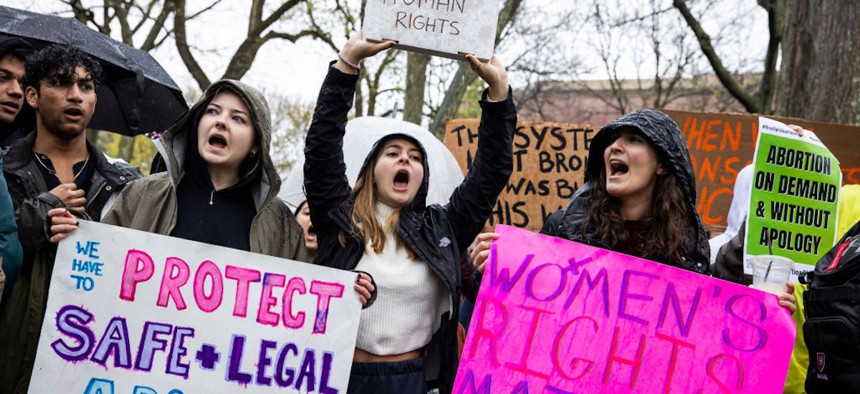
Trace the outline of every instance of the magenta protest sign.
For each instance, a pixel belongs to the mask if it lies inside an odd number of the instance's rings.
[[[783,386],[794,341],[795,329],[789,312],[778,305],[776,296],[735,284],[626,255],[500,225],[495,230],[501,236],[494,244],[485,272],[464,348],[454,389],[454,393],[780,393]]]
[[[59,244],[29,393],[56,392],[94,394],[131,393],[140,394],[309,392],[331,394],[346,393],[360,313],[360,303],[353,287],[355,273],[102,224],[82,221],[77,231]]]

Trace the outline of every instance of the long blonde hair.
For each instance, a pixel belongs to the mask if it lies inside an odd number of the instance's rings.
[[[378,157],[384,152],[380,148],[365,169],[359,176],[350,194],[350,198],[353,203],[350,215],[350,221],[354,229],[362,234],[365,243],[369,240],[375,253],[381,253],[384,248],[387,233],[393,234],[397,242],[397,247],[406,245],[397,232],[402,207],[393,209],[386,219],[383,228],[377,219],[376,211],[377,193],[375,186],[374,171]],[[346,234],[340,230],[338,237],[339,243],[343,248],[346,244]],[[414,258],[416,254],[408,247],[409,257]]]

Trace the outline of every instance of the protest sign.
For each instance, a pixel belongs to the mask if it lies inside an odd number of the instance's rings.
[[[377,41],[386,40],[396,40],[401,48],[462,60],[464,54],[472,54],[484,61],[489,60],[493,53],[499,9],[499,1],[488,0],[369,0],[366,5],[363,29],[364,36],[369,40]]]
[[[746,273],[752,273],[749,257],[755,255],[776,255],[788,258],[795,262],[795,268],[792,273],[792,280],[804,272],[813,270],[816,263],[836,242],[837,213],[842,174],[838,161],[812,132],[800,136],[780,122],[760,117],[757,147],[754,157],[754,171],[746,233],[744,267]]]
[[[540,229],[545,218],[556,209],[564,207],[568,198],[582,182],[591,139],[596,135],[602,125],[572,124],[518,121],[514,142],[514,170],[506,190],[500,195],[496,210],[489,222],[490,226],[500,223],[536,231]],[[697,187],[697,210],[707,230],[724,231],[733,194],[733,187],[739,171],[751,163],[758,134],[758,115],[661,110],[669,115],[679,126],[687,142],[693,164]],[[840,162],[844,183],[860,184],[860,137],[860,127],[806,121],[801,119],[774,117],[779,121],[796,124],[814,131]],[[477,149],[477,119],[453,119],[446,123],[445,145],[451,150],[465,173]]]
[[[742,168],[751,163],[758,138],[759,126],[759,116],[751,114],[709,113],[683,111],[661,110],[673,118],[680,127],[688,145],[693,161],[698,189],[698,204],[697,209],[706,227],[725,223],[733,195],[733,186],[738,173]],[[815,132],[818,138],[827,146],[839,161],[844,183],[860,184],[860,140],[856,137],[860,132],[860,127],[808,121],[802,119],[770,116],[770,118],[786,124],[795,124]]]
[[[346,392],[360,313],[360,302],[353,288],[354,273],[91,222],[82,221],[77,231],[59,244],[30,390],[37,393],[57,392],[58,386],[66,393],[160,393],[313,392],[334,394]]]
[[[777,296],[743,286],[638,258],[505,226],[496,226],[500,237],[493,244],[464,347],[453,393],[718,393],[781,393],[795,337],[795,328],[790,312],[779,306]]]
[[[502,193],[489,220],[490,226],[499,223],[506,224],[535,231],[540,229],[547,216],[564,205],[583,181],[589,145],[597,131],[588,126],[538,122],[519,122],[513,136],[513,172],[505,189]],[[469,168],[476,152],[479,121],[475,119],[448,121],[445,144],[452,152],[464,170]]]

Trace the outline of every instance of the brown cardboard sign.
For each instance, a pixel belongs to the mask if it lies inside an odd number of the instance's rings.
[[[519,122],[513,138],[513,172],[507,186],[500,196],[489,222],[490,226],[500,223],[536,231],[540,229],[546,217],[564,205],[582,183],[591,139],[598,132],[592,126],[536,122]],[[464,172],[470,166],[476,152],[479,120],[475,119],[448,120],[446,127],[445,144],[451,150]]]
[[[597,126],[538,122],[519,122],[513,140],[514,164],[513,173],[506,188],[502,193],[488,224],[502,223],[535,231],[540,229],[546,217],[554,211],[564,207],[568,199],[582,183],[591,140],[602,126]],[[738,172],[752,161],[758,126],[758,115],[689,112],[665,110],[667,114],[674,119],[681,129],[689,148],[694,167],[697,185],[697,209],[707,229],[721,231],[725,227],[728,211],[733,195],[733,188]],[[792,118],[771,117],[786,124],[796,124],[813,131],[838,159],[843,176],[843,183],[860,184],[860,127],[806,121]],[[474,157],[477,146],[478,119],[456,119],[447,121],[445,143],[452,152],[465,172]]]

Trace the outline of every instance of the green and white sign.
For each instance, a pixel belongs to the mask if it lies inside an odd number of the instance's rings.
[[[754,171],[746,232],[744,272],[750,274],[752,270],[749,260],[750,256],[771,254],[786,257],[795,262],[792,278],[795,282],[797,275],[813,269],[816,263],[833,245],[836,240],[836,229],[841,178],[839,162],[812,132],[806,131],[800,136],[784,124],[760,116],[758,137],[754,157]]]

